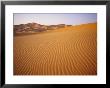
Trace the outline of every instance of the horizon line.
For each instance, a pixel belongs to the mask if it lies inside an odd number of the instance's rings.
[[[64,23],[56,24],[42,24],[35,22],[27,22],[29,23],[24,23],[27,24],[32,23],[36,23],[40,25],[48,25],[46,26],[55,25],[60,25]],[[63,24],[66,25],[74,25],[72,26],[78,25],[89,24],[96,23],[98,22],[90,22],[86,23],[76,24]],[[13,24],[15,27],[15,25],[19,25],[23,24],[23,23],[19,24]]]

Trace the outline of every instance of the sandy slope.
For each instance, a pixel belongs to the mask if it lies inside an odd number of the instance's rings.
[[[97,26],[94,22],[94,24],[89,24],[71,27],[64,28],[60,30],[56,30],[50,33],[44,33],[33,35],[24,36],[14,37],[14,75],[96,75],[97,73],[97,44],[96,40],[97,36]]]

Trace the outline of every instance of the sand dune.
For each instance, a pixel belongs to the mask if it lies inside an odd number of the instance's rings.
[[[95,23],[93,24],[87,24],[78,26],[62,28],[61,30],[56,30],[52,32],[46,33],[37,34],[33,35],[23,36],[14,37],[14,75],[96,75],[97,73],[97,39],[97,24]]]

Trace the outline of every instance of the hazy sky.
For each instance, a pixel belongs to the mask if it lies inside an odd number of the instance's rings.
[[[97,22],[97,14],[95,13],[33,13],[35,14],[31,13],[25,13],[27,14],[21,13],[17,13],[15,14],[14,15],[14,25],[24,24],[29,23],[35,22],[36,23],[47,25],[63,24],[77,25],[79,24],[92,23]]]

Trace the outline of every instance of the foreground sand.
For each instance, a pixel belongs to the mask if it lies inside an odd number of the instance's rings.
[[[56,30],[52,32],[43,33],[39,34],[24,36],[20,36],[14,37],[14,75],[96,75],[97,73],[97,39],[97,26],[94,22],[94,24],[88,24],[77,26],[64,28],[59,30]]]

